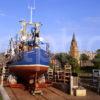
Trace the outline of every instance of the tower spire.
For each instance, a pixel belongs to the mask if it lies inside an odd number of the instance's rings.
[[[71,44],[70,49],[70,55],[74,58],[76,58],[79,62],[79,53],[78,49],[77,42],[75,38],[75,33],[73,33]]]
[[[74,31],[73,34],[72,41],[76,41],[75,35]]]

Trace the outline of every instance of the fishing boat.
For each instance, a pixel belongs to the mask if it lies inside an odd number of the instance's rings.
[[[10,73],[20,78],[21,79],[28,80],[28,82],[31,78],[32,77],[38,77],[47,72],[47,71],[49,67],[50,58],[49,53],[49,44],[40,37],[40,27],[43,25],[39,22],[31,22],[33,21],[26,22],[25,20],[21,20],[23,21],[20,21],[21,27],[21,29],[19,33],[20,33],[18,38],[17,38],[15,42],[14,39],[11,38],[10,43],[10,48],[8,53],[10,56],[10,61],[7,63],[9,70]]]

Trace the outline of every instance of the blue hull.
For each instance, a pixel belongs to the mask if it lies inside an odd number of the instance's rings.
[[[48,66],[50,61],[50,58],[47,52],[44,50],[40,48],[34,48],[33,50],[26,52],[21,53],[19,59],[20,60],[14,61],[13,62],[11,65],[32,65],[36,64]]]
[[[13,58],[13,62],[10,64],[9,68],[10,72],[14,74],[19,77],[21,77],[26,80],[27,79],[28,81],[31,76],[35,76],[36,72],[38,77],[39,75],[40,77],[40,75],[45,73],[46,72],[47,72],[49,66],[50,58],[48,53],[44,50],[40,48],[34,48],[34,49],[28,52],[24,52],[20,54],[18,55],[20,55],[19,60],[16,60],[16,62]]]

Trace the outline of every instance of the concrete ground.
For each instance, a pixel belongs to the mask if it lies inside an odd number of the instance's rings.
[[[5,87],[5,91],[6,90],[8,94],[11,99],[12,100],[100,100],[100,95],[96,95],[98,94],[89,90],[87,90],[87,96],[82,97],[70,96],[70,95],[59,90],[53,87],[48,87],[43,89],[43,95],[36,94],[38,95],[33,96],[26,90],[18,88],[15,88]]]
[[[0,85],[0,95],[3,97],[0,97],[1,98],[3,98],[0,100],[4,99],[2,100],[10,100],[8,93],[6,91],[3,86]]]

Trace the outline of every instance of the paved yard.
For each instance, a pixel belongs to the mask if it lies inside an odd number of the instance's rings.
[[[30,95],[28,91],[21,89],[17,88],[13,88],[5,87],[6,90],[11,99],[12,100],[100,100],[100,95],[97,95],[96,93],[89,90],[87,90],[87,96],[83,97],[81,97],[71,96],[53,87],[50,87],[43,89],[43,95],[42,96],[40,95],[36,95],[34,96]]]

